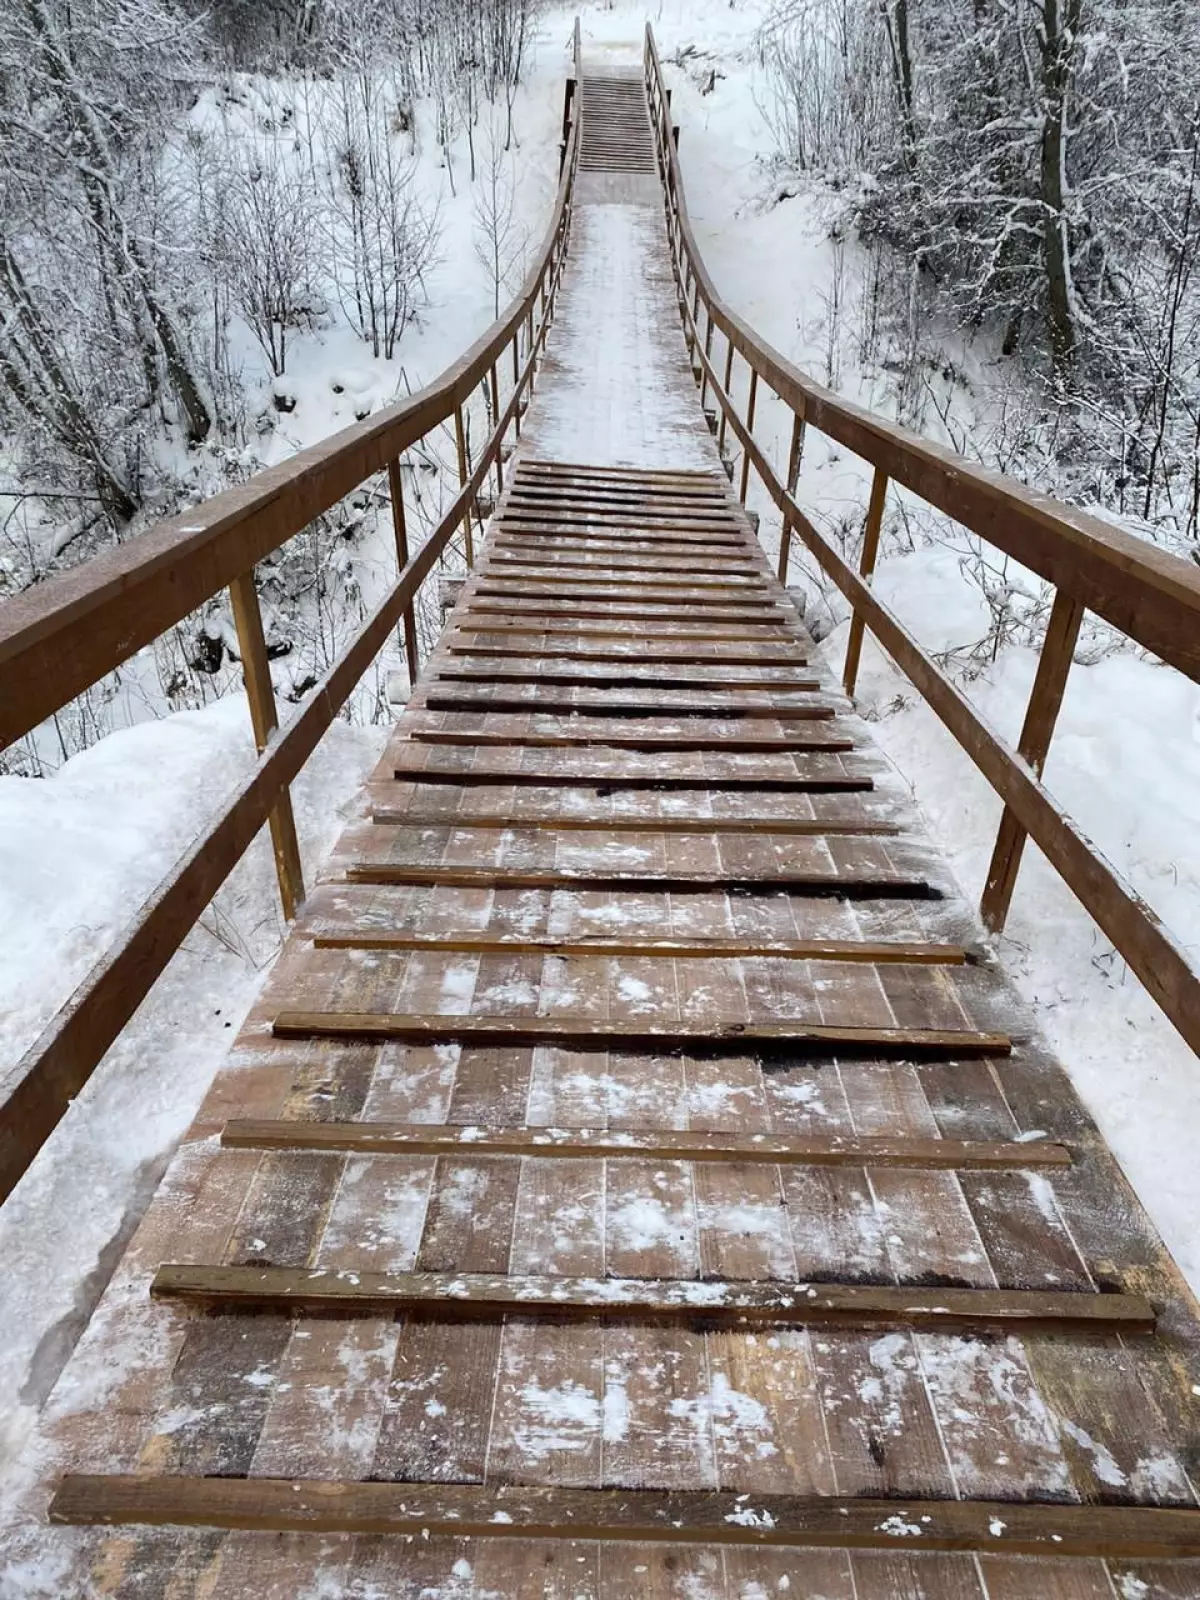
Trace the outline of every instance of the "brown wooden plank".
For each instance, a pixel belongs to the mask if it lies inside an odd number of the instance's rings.
[[[703,1491],[642,1491],[458,1486],[182,1477],[68,1475],[60,1484],[49,1513],[52,1521],[79,1525],[139,1523],[338,1532],[451,1534],[464,1536],[661,1540],[674,1543],[785,1544],[884,1549],[920,1539],[922,1551],[975,1550],[989,1554],[1175,1559],[1200,1555],[1200,1510],[1146,1506],[1119,1507],[975,1501],[769,1496]]]
[[[528,1155],[543,1158],[586,1158],[735,1162],[746,1161],[823,1166],[879,1166],[926,1169],[1031,1169],[1069,1167],[1072,1159],[1067,1146],[1043,1140],[1003,1143],[880,1137],[800,1138],[771,1133],[738,1135],[725,1131],[557,1129],[443,1126],[422,1123],[302,1122],[246,1119],[227,1121],[221,1135],[224,1146],[241,1148],[433,1155],[461,1150],[476,1154]]]
[[[684,652],[663,647],[663,640],[639,641],[624,651],[601,648],[567,649],[562,646],[563,634],[554,635],[558,642],[535,649],[501,643],[491,645],[462,643],[457,635],[450,636],[444,646],[448,657],[514,659],[533,662],[560,661],[648,665],[659,664],[695,667],[719,665],[733,667],[798,668],[808,665],[808,658],[796,640],[796,653],[782,653],[786,640],[773,647],[778,653],[763,652],[761,647],[752,652],[726,651],[720,641],[705,640],[701,650]]]
[[[923,878],[900,875],[860,876],[851,873],[783,870],[758,876],[703,872],[656,874],[630,869],[625,871],[583,867],[528,870],[506,867],[427,865],[416,863],[355,861],[345,865],[346,881],[361,884],[437,884],[461,887],[496,887],[514,890],[549,890],[584,885],[593,889],[628,889],[643,893],[675,894],[694,891],[765,892],[790,890],[809,895],[829,894],[845,897],[877,899],[887,897],[940,899],[938,891]]]
[[[431,712],[548,715],[621,717],[689,719],[695,717],[730,718],[741,720],[754,720],[822,722],[833,720],[837,713],[832,705],[775,702],[739,702],[733,694],[725,702],[670,699],[657,695],[640,699],[606,698],[602,692],[594,696],[558,695],[542,692],[522,695],[494,693],[472,694],[430,692],[424,696],[423,707]]]
[[[685,834],[770,833],[793,837],[822,837],[841,834],[896,837],[902,833],[901,825],[864,816],[797,818],[763,815],[660,816],[582,815],[576,810],[545,816],[463,810],[424,812],[412,804],[404,808],[379,804],[373,807],[370,820],[384,826],[448,825],[465,828],[507,830],[515,826],[552,829],[562,833],[587,832],[618,833],[631,831],[678,835]],[[886,951],[901,946],[875,943],[868,946],[882,953],[862,959],[887,960]],[[864,948],[846,941],[847,950]],[[776,947],[782,952],[787,946],[781,941]],[[908,949],[922,948],[912,943]]]
[[[706,1024],[605,1021],[567,1016],[555,1017],[493,1018],[395,1013],[279,1011],[271,1027],[277,1038],[335,1037],[363,1040],[398,1040],[419,1044],[445,1040],[488,1046],[556,1044],[563,1047],[641,1049],[686,1048],[694,1052],[831,1051],[910,1055],[1005,1055],[1013,1046],[1008,1035],[968,1030],[952,1031],[824,1025],[814,1022],[739,1024],[725,1035]]]
[[[1136,1295],[857,1285],[817,1285],[760,1279],[695,1281],[640,1279],[607,1279],[426,1272],[381,1273],[368,1270],[167,1264],[159,1269],[150,1288],[153,1296],[226,1309],[287,1309],[313,1314],[423,1314],[450,1320],[496,1320],[506,1314],[589,1320],[602,1317],[625,1322],[688,1322],[754,1328],[818,1325],[984,1331],[1019,1329],[1028,1332],[1114,1331],[1133,1334],[1153,1331],[1156,1315],[1148,1302]]]
[[[660,957],[670,959],[702,960],[723,957],[865,962],[869,964],[898,963],[961,965],[969,959],[963,947],[952,945],[800,940],[755,941],[716,937],[692,940],[681,938],[613,938],[597,935],[577,939],[525,938],[518,935],[491,937],[414,934],[369,930],[312,934],[313,945],[317,949],[439,950],[447,952],[492,953],[507,950],[558,956],[584,956],[602,954]]]
[[[772,734],[727,733],[722,726],[703,733],[625,733],[601,727],[593,730],[550,732],[509,732],[469,729],[415,727],[409,737],[420,744],[452,747],[520,749],[592,749],[597,747],[651,753],[702,752],[713,750],[735,753],[813,752],[844,753],[855,750],[859,742],[846,734],[816,732]]]

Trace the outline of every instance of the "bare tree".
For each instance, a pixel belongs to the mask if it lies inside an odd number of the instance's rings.
[[[234,301],[277,377],[286,369],[288,329],[294,326],[311,296],[316,195],[304,170],[288,164],[270,146],[238,156],[226,174],[226,195],[222,220],[228,277]]]
[[[499,316],[504,293],[509,287],[527,235],[517,220],[515,184],[511,157],[506,154],[494,114],[486,123],[474,210],[476,256],[487,272],[492,291],[494,318]]]

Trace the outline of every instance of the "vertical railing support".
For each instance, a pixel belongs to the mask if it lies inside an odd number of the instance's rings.
[[[865,527],[860,563],[860,574],[868,583],[875,570],[888,482],[887,475],[879,468],[875,469]],[[843,674],[843,683],[846,694],[853,699],[860,661],[864,630],[863,619],[857,611],[851,616]]]
[[[1057,589],[1017,750],[1040,778],[1061,705],[1084,612],[1081,602]],[[1007,917],[1027,835],[1009,809],[1005,806],[981,901],[981,917],[990,931],[1000,932]]]
[[[521,428],[522,408],[524,401],[522,395],[516,393],[519,387],[521,374],[520,351],[520,337],[521,329],[519,324],[514,331],[512,344],[513,354],[513,383],[516,400],[513,413],[515,433],[518,443],[521,436]]]
[[[252,570],[234,579],[229,588],[256,748],[261,755],[279,724],[259,603]],[[285,786],[268,818],[284,920],[292,922],[305,896],[302,868],[290,791]]]
[[[455,432],[460,488],[467,484],[469,473],[463,406],[460,402],[455,411]],[[463,526],[465,558],[468,571],[473,570],[473,533],[471,525],[471,507],[468,502],[463,511]]]
[[[711,362],[714,323],[711,308],[706,305],[706,328],[704,344],[704,353],[707,361]],[[708,368],[706,364],[702,369],[700,401],[702,410],[706,408],[707,396]]]
[[[500,398],[497,365],[494,361],[491,368],[489,381],[491,401],[493,431],[498,430],[500,417]],[[497,498],[503,491],[503,469],[501,455],[503,439],[497,437],[496,444],[495,466],[497,489]]]
[[[399,572],[403,572],[409,561],[409,553],[402,482],[398,461],[392,460],[388,465],[388,479]],[[415,686],[419,669],[419,655],[413,603],[411,599],[403,614],[403,628],[406,658],[410,687]]]
[[[727,349],[723,380],[723,396],[732,403],[731,389],[734,352],[734,348],[731,337],[727,336]],[[727,434],[727,410],[722,403],[718,434],[718,449],[723,453]]]
[[[798,411],[794,413],[792,433],[789,448],[786,485],[788,497],[794,500],[798,482],[805,431],[805,420],[802,412]],[[793,527],[790,510],[785,507],[782,517],[778,575],[780,583],[786,587]]]
[[[758,376],[757,369],[752,367],[751,373],[746,422],[747,434],[753,434],[757,398]],[[743,454],[739,492],[739,498],[743,505],[746,503],[750,465],[750,456],[748,448],[743,448]]]

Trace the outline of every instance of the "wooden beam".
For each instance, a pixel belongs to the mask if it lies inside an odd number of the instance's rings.
[[[874,790],[874,781],[869,776],[843,773],[785,777],[722,774],[718,777],[629,776],[612,773],[601,768],[590,773],[585,770],[573,773],[540,773],[517,770],[444,769],[416,767],[409,769],[397,767],[393,773],[397,780],[417,784],[470,787],[525,786],[569,788],[591,788],[606,795],[629,791],[695,792],[707,794],[737,792],[792,793],[860,792]]]
[[[1200,1512],[1195,1508],[997,1501],[766,1495],[704,1490],[596,1489],[217,1477],[67,1474],[60,1482],[48,1513],[51,1523],[78,1525],[173,1525],[282,1532],[638,1542],[896,1550],[901,1552],[974,1551],[990,1555],[1062,1558],[1172,1560],[1200,1556]]]
[[[457,671],[443,667],[431,675],[432,684],[488,685],[492,684],[587,688],[599,690],[631,690],[646,689],[701,693],[710,690],[760,692],[819,693],[823,686],[818,678],[770,679],[766,678],[690,677],[624,672],[590,673],[557,669],[538,672],[494,667],[469,671]]]
[[[753,1162],[783,1165],[893,1168],[927,1170],[1020,1170],[1071,1167],[1072,1157],[1066,1146],[1045,1140],[989,1142],[899,1137],[815,1137],[653,1129],[489,1128],[423,1124],[236,1119],[225,1123],[220,1140],[225,1147],[383,1155],[481,1154],[570,1159],[641,1159],[654,1161]]]
[[[839,1026],[803,1021],[733,1024],[718,1032],[708,1023],[646,1021],[639,1024],[565,1015],[557,1017],[467,1016],[337,1011],[280,1011],[271,1027],[275,1038],[339,1038],[367,1042],[397,1041],[418,1044],[457,1042],[478,1047],[536,1047],[546,1045],[579,1050],[685,1051],[691,1054],[728,1055],[786,1054],[950,1059],[1007,1055],[1013,1043],[1007,1034],[968,1030]]]
[[[535,661],[550,660],[646,665],[655,664],[701,666],[718,665],[753,667],[799,668],[810,664],[805,653],[770,655],[735,653],[697,656],[694,651],[682,652],[663,648],[663,640],[655,647],[643,643],[636,652],[595,649],[570,650],[551,647],[539,650],[533,650],[501,644],[493,645],[466,645],[455,642],[453,635],[444,647],[450,657],[489,657]]]
[[[1017,751],[1039,777],[1042,773],[1065,689],[1084,612],[1083,606],[1060,589],[1055,596]],[[1010,906],[1027,836],[1011,809],[1005,805],[980,905],[982,921],[995,933],[1002,929]]]
[[[464,418],[464,402],[460,400],[454,412],[456,451],[460,489],[465,486],[470,476],[470,470]],[[463,510],[462,525],[466,565],[469,573],[474,564],[473,538],[470,501],[468,500]]]
[[[399,571],[403,571],[409,560],[407,529],[402,480],[398,461],[389,461],[388,466],[388,482]],[[414,608],[410,601],[403,614],[403,628],[406,662],[411,687],[416,685],[419,669],[419,651]]]
[[[498,623],[485,617],[477,621],[466,615],[456,618],[452,625],[454,633],[446,645],[453,650],[453,641],[469,636],[511,637],[528,635],[544,640],[616,639],[625,641],[632,647],[642,645],[642,636],[628,627],[554,626],[554,613],[547,620]],[[674,621],[669,624],[674,631],[659,633],[659,644],[679,643],[700,646],[734,644],[754,645],[759,648],[781,649],[801,643],[794,629],[783,626],[760,624],[754,633],[727,631],[702,624]],[[535,652],[541,657],[553,656],[553,648]],[[629,618],[613,618],[610,620],[629,622]],[[693,655],[685,658],[693,662],[700,658]],[[496,654],[495,650],[488,649],[479,653]],[[793,659],[807,661],[805,655]]]
[[[653,873],[640,868],[621,869],[579,867],[512,869],[501,866],[468,866],[383,861],[350,863],[345,870],[346,881],[351,883],[441,885],[478,888],[491,887],[515,890],[551,890],[577,888],[662,894],[760,893],[767,894],[793,893],[851,899],[890,898],[933,900],[941,898],[940,891],[925,878],[898,873],[858,872],[834,869],[827,872],[778,869],[759,875],[700,870]]]
[[[499,599],[514,603],[533,602],[604,604],[644,604],[658,608],[705,608],[780,611],[780,601],[772,594],[761,594],[747,586],[719,585],[689,585],[685,580],[670,584],[648,585],[622,581],[615,585],[600,581],[559,579],[557,589],[534,584],[523,577],[509,580],[493,579],[490,583],[480,579],[471,594],[471,604],[478,598]]]
[[[554,685],[549,685],[551,696],[518,695],[513,693],[484,695],[429,689],[423,700],[424,710],[458,713],[515,714],[524,712],[554,715],[588,715],[606,717],[689,718],[701,716],[739,720],[816,722],[833,720],[838,713],[835,707],[817,702],[805,704],[739,704],[735,699],[723,702],[680,703],[653,699],[639,700],[597,698],[584,700],[562,695],[553,696]],[[576,687],[591,688],[586,683]]]
[[[469,729],[461,732],[445,728],[415,728],[410,734],[411,743],[447,747],[519,749],[609,749],[648,753],[703,752],[773,753],[777,752],[828,753],[848,753],[858,748],[854,739],[841,735],[823,736],[816,732],[774,735],[766,734],[628,734],[603,732],[513,733]]]
[[[702,628],[721,623],[735,624],[744,628],[785,630],[791,626],[782,610],[760,616],[744,614],[742,609],[726,606],[707,608],[705,616],[681,616],[677,614],[683,603],[678,603],[673,610],[668,602],[642,606],[634,600],[592,604],[583,602],[529,602],[513,605],[469,599],[457,623],[459,627],[473,627],[478,631],[494,631],[495,625],[482,624],[476,619],[502,616],[506,618],[607,621],[672,623],[677,627]]]
[[[713,486],[720,487],[720,481],[715,472],[705,468],[686,469],[682,468],[658,469],[617,466],[565,463],[524,457],[519,470],[521,478],[532,477],[554,481],[576,478],[591,481],[661,485],[692,487],[708,492]]]
[[[869,582],[874,572],[877,560],[888,481],[886,475],[878,468],[874,475],[865,525],[859,572],[864,582]],[[854,610],[851,617],[847,641],[843,675],[843,686],[848,697],[854,697],[864,632],[862,613]]]
[[[511,830],[515,828],[572,832],[625,832],[707,836],[715,834],[763,833],[807,837],[848,836],[901,836],[904,831],[898,824],[855,817],[791,820],[762,815],[741,817],[613,816],[597,813],[590,816],[573,811],[559,815],[525,816],[512,813],[431,810],[423,812],[413,805],[404,808],[381,805],[372,810],[371,821],[382,826],[409,826]]]
[[[391,1273],[346,1269],[166,1264],[157,1269],[150,1295],[224,1310],[271,1311],[307,1315],[423,1315],[440,1321],[497,1320],[513,1313],[523,1318],[665,1324],[679,1323],[747,1329],[813,1326],[950,1331],[1045,1333],[1149,1333],[1155,1329],[1155,1311],[1142,1296],[1113,1293],[904,1287],[775,1281],[656,1280],[438,1272]]]
[[[970,958],[964,947],[938,944],[720,938],[703,939],[598,937],[574,939],[534,939],[517,935],[490,938],[456,934],[432,935],[372,930],[313,935],[313,948],[385,950],[434,950],[446,952],[491,954],[516,953],[561,957],[607,955],[689,960],[759,958],[886,964],[942,966],[966,964]]]
[[[260,757],[278,728],[278,717],[259,603],[252,570],[235,578],[228,587],[240,652],[256,750]],[[302,865],[289,787],[283,785],[268,820],[284,920],[292,922],[305,897]]]

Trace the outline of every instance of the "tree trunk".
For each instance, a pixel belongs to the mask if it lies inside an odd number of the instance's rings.
[[[1041,12],[1044,26],[1039,40],[1042,57],[1043,117],[1041,148],[1040,193],[1043,211],[1043,251],[1046,280],[1049,340],[1055,367],[1059,372],[1069,366],[1076,350],[1077,338],[1067,213],[1067,122],[1074,49],[1078,34],[1082,0],[1060,0],[1044,0]]]
[[[211,429],[212,415],[182,339],[169,312],[154,290],[150,272],[137,242],[129,234],[115,194],[115,170],[104,135],[74,71],[67,47],[44,0],[24,0],[26,13],[41,44],[46,71],[62,93],[63,108],[87,155],[78,164],[79,175],[95,218],[114,249],[122,255],[144,303],[146,314],[161,348],[170,380],[177,391],[186,416],[188,437],[194,443],[202,441]]]

